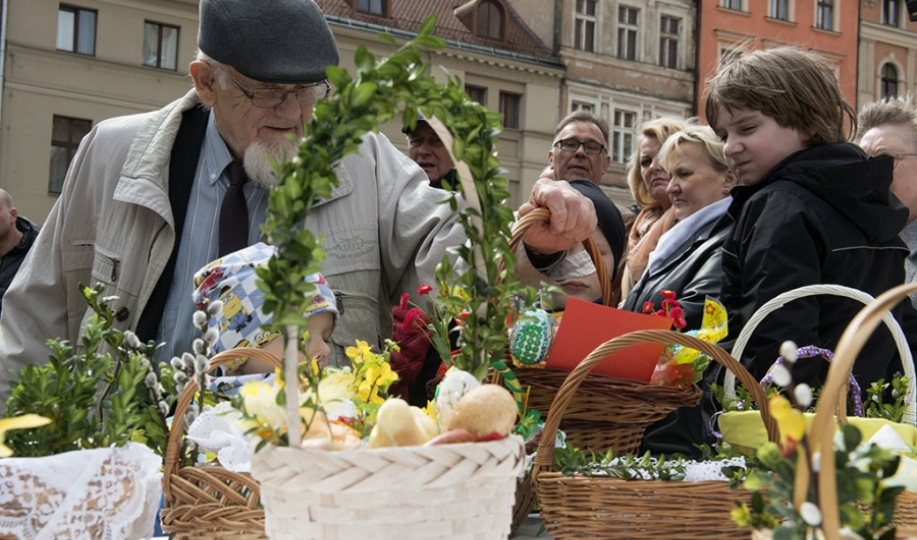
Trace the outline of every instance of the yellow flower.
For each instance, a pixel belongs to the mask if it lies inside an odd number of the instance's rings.
[[[769,400],[771,414],[776,421],[780,430],[783,441],[783,446],[791,445],[797,441],[801,440],[805,433],[806,425],[804,417],[802,412],[794,408],[787,398],[783,396],[775,394]]]
[[[27,414],[17,417],[4,419],[0,419],[0,458],[12,456],[14,452],[10,448],[3,444],[6,431],[18,429],[24,429],[38,427],[49,424],[52,420],[35,414]]]
[[[357,347],[347,347],[345,351],[346,356],[352,359],[365,361],[367,356],[372,357],[373,353],[367,342],[359,340],[356,340]]]
[[[285,425],[285,410],[276,403],[278,393],[282,388],[278,385],[272,385],[262,380],[248,382],[239,390],[242,397],[244,410],[247,414],[256,418],[256,423],[262,426],[269,426],[274,429]]]
[[[422,409],[424,413],[434,420],[438,422],[437,417],[437,409],[436,402],[428,400],[427,405]]]

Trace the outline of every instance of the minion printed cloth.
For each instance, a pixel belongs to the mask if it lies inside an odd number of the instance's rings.
[[[215,353],[238,347],[260,347],[280,335],[261,328],[264,324],[272,322],[272,313],[263,313],[264,292],[258,288],[255,268],[266,266],[270,258],[274,256],[277,249],[262,242],[227,255],[208,264],[194,275],[195,289],[191,297],[197,309],[203,309],[206,301],[220,300],[223,304],[221,312],[210,318],[209,327],[218,329],[219,337],[212,347]],[[316,285],[317,289],[304,315],[308,318],[323,312],[332,312],[336,323],[339,315],[333,292],[323,276],[318,273],[306,276],[306,281]],[[226,373],[231,374],[239,369],[245,360],[228,366]]]

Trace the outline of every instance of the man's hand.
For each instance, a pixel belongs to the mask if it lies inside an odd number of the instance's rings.
[[[594,234],[597,223],[597,219],[592,202],[564,181],[553,181],[541,177],[534,185],[528,202],[523,204],[517,212],[520,217],[539,207],[548,208],[551,213],[550,225],[545,222],[534,225],[526,231],[523,241],[530,251],[542,255],[546,255],[567,250]]]

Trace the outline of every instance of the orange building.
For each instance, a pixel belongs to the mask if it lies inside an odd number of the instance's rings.
[[[852,106],[856,106],[857,94],[858,27],[859,23],[858,2],[850,0],[700,0],[698,14],[697,108],[698,114],[703,119],[707,78],[714,74],[721,60],[737,49],[744,47],[754,49],[776,47],[789,44],[794,44],[818,53],[833,67],[840,81],[845,97]]]
[[[902,96],[915,90],[917,77],[917,22],[909,21],[904,0],[867,0],[862,3],[860,14],[859,68],[857,106],[861,107],[869,102],[891,96]]]

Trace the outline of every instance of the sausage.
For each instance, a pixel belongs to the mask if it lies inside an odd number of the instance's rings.
[[[423,445],[428,446],[448,444],[469,443],[478,441],[477,436],[465,429],[455,429],[443,433],[435,437]]]

